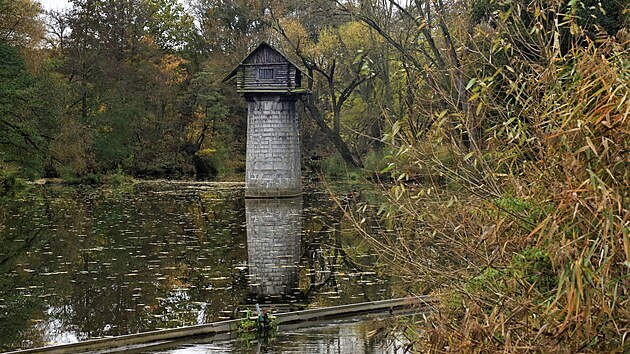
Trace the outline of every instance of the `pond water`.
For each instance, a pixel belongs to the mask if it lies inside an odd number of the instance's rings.
[[[242,312],[258,303],[276,312],[384,299],[398,296],[387,279],[379,276],[368,266],[377,263],[378,255],[367,243],[342,221],[342,213],[325,193],[307,189],[301,199],[245,200],[243,183],[191,183],[162,181],[141,183],[117,189],[53,186],[37,186],[17,200],[0,201],[0,270],[5,274],[0,283],[0,350],[18,349],[204,323],[242,316]]]
[[[201,339],[177,345],[165,344],[171,348],[138,350],[137,353],[165,354],[204,353],[208,354],[231,353],[324,353],[347,354],[364,353],[393,354],[406,353],[406,341],[389,335],[381,329],[391,326],[390,321],[377,315],[369,315],[351,320],[341,320],[324,323],[305,323],[297,325],[281,325],[278,332],[266,338],[250,339],[234,336],[229,339],[218,340],[211,337],[206,341]]]

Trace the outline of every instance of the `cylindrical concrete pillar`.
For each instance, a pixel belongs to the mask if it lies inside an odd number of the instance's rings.
[[[300,246],[302,206],[302,198],[294,198],[254,199],[250,198],[245,200],[246,213],[248,264],[250,293],[258,298],[265,298],[274,297],[279,298],[292,297],[298,286],[298,265],[300,257]]]
[[[301,195],[302,190],[300,161],[301,157],[299,121],[296,112],[296,97],[291,95],[256,94],[246,97],[248,102],[247,148],[246,157],[246,197],[288,197]]]

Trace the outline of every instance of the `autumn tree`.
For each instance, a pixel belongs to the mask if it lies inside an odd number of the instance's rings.
[[[0,41],[6,45],[17,46],[24,48],[38,45],[42,38],[44,29],[43,24],[38,17],[42,11],[41,6],[38,2],[30,0],[0,0]]]
[[[478,134],[480,127],[474,111],[469,110],[469,94],[467,84],[470,79],[461,59],[466,55],[468,17],[461,14],[466,13],[465,4],[458,2],[445,2],[437,0],[403,2],[392,0],[385,1],[376,0],[372,1],[360,1],[357,6],[344,2],[336,2],[340,11],[361,21],[378,33],[397,54],[396,60],[404,76],[402,79],[407,88],[401,92],[400,103],[407,106],[407,112],[424,111],[419,115],[409,114],[404,122],[410,131],[405,133],[408,139],[419,139],[435,121],[435,114],[446,109],[457,113],[449,117],[449,125],[452,139],[466,149],[472,148],[479,140]],[[432,98],[430,92],[434,93]]]
[[[198,24],[198,32],[202,39],[199,49],[208,56],[212,53],[221,53],[228,56],[235,55],[234,60],[238,60],[246,54],[248,49],[254,45],[258,44],[270,27],[270,23],[264,18],[269,6],[268,2],[257,0],[191,0],[191,7]]]
[[[353,151],[347,143],[348,136],[353,133],[354,127],[342,131],[344,109],[353,98],[360,98],[357,94],[357,88],[374,78],[375,74],[371,59],[372,51],[376,50],[376,43],[370,40],[370,29],[360,22],[349,21],[318,27],[311,26],[311,33],[296,17],[276,20],[275,24],[281,40],[288,52],[299,60],[306,69],[307,79],[307,88],[312,94],[303,98],[302,102],[319,127],[338,150],[345,162],[353,166],[361,167],[363,164],[357,150]],[[369,117],[358,124],[365,124],[366,119],[368,123],[374,117]]]
[[[59,98],[63,96],[63,92],[52,97],[49,92],[58,88],[53,77],[37,74],[35,68],[41,66],[39,46],[43,37],[43,24],[39,17],[41,9],[39,3],[29,0],[9,1],[1,0],[0,5],[0,169],[5,170],[20,170],[22,175],[33,178],[43,174],[52,161],[49,152],[56,128],[60,104]]]
[[[68,114],[75,117],[80,127],[88,132],[86,138],[92,141],[86,150],[92,156],[86,156],[88,165],[85,171],[110,171],[119,167],[126,168],[135,173],[149,165],[160,165],[171,170],[182,164],[178,148],[182,130],[179,95],[189,77],[185,60],[181,54],[193,37],[193,21],[176,0],[138,0],[114,2],[95,0],[75,0],[67,16],[71,35],[65,42],[63,50],[64,62],[60,70],[67,76],[76,99],[69,106]]]

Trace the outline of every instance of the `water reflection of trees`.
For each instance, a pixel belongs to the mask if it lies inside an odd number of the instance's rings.
[[[341,209],[325,195],[319,195],[315,194],[305,198],[303,244],[302,267],[300,277],[300,286],[310,300],[321,306],[375,300],[385,298],[391,295],[383,280],[377,277],[374,271],[374,265],[378,263],[378,256],[368,244],[347,225]]]
[[[378,258],[368,245],[343,223],[343,212],[327,198],[310,198],[306,196],[303,217],[301,199],[251,199],[246,201],[246,215],[248,230],[248,245],[250,280],[250,294],[246,301],[273,304],[278,309],[278,305],[300,305],[307,305],[314,302],[321,306],[380,299],[390,295],[375,274],[372,267]]]
[[[24,200],[0,204],[0,269],[5,275],[0,284],[0,349],[42,345],[51,341],[78,340],[209,322],[238,315],[238,307],[247,297],[247,251],[244,202],[241,188],[198,187],[187,185],[141,185],[121,191],[51,187],[36,189]],[[358,238],[346,229],[335,206],[324,197],[307,195],[304,200],[303,229],[298,255],[297,277],[301,304],[328,305],[380,298],[384,287],[365,265],[375,260],[374,256],[363,257],[372,253]]]
[[[32,251],[43,247],[50,238],[50,234],[46,232],[46,223],[37,224],[37,220],[52,219],[59,219],[51,211],[50,205],[45,198],[35,198],[30,203],[2,200],[0,204],[0,271],[3,275],[0,279],[0,350],[6,350],[22,346],[31,346],[42,345],[46,343],[45,333],[31,324],[40,322],[46,309],[44,300],[47,296],[46,289],[38,285],[39,274],[47,270],[46,265],[39,261],[31,262],[31,258],[45,258],[45,254],[40,254]]]
[[[229,302],[233,307],[245,294],[246,286],[236,290],[234,284],[244,284],[244,274],[233,270],[235,264],[243,260],[245,252],[245,239],[242,230],[234,235],[223,232],[242,225],[238,204],[243,200],[223,197],[207,201],[196,192],[186,193],[160,191],[101,195],[70,195],[63,188],[59,194],[42,196],[43,208],[37,200],[0,207],[3,216],[1,266],[7,276],[0,283],[2,313],[0,339],[6,349],[18,347],[26,340],[25,346],[41,345],[51,340],[58,340],[69,332],[76,339],[133,333],[157,328],[183,326],[217,319]],[[33,331],[44,331],[37,342]],[[209,209],[218,211],[215,215],[203,211]],[[28,242],[14,240],[19,235]]]

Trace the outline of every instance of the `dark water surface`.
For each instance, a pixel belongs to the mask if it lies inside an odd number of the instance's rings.
[[[204,343],[202,339],[195,343],[185,343],[170,349],[154,350],[140,350],[139,353],[164,354],[202,354],[237,353],[241,354],[252,353],[276,353],[280,354],[299,353],[317,353],[354,354],[358,353],[375,354],[399,354],[406,353],[406,343],[398,338],[392,337],[381,330],[389,321],[380,319],[375,314],[351,321],[346,320],[327,323],[302,325],[299,329],[280,325],[280,331],[268,338],[248,339],[237,337],[226,340],[215,340]]]
[[[52,186],[38,186],[18,200],[0,202],[0,269],[4,275],[0,281],[0,350],[25,348],[204,323],[242,316],[242,312],[257,302],[276,311],[327,306],[390,298],[396,296],[386,280],[376,275],[369,266],[377,261],[378,255],[354,232],[343,224],[340,210],[324,192],[306,191],[302,199],[266,201],[245,200],[242,183],[222,183],[142,182],[135,185],[116,189]]]

